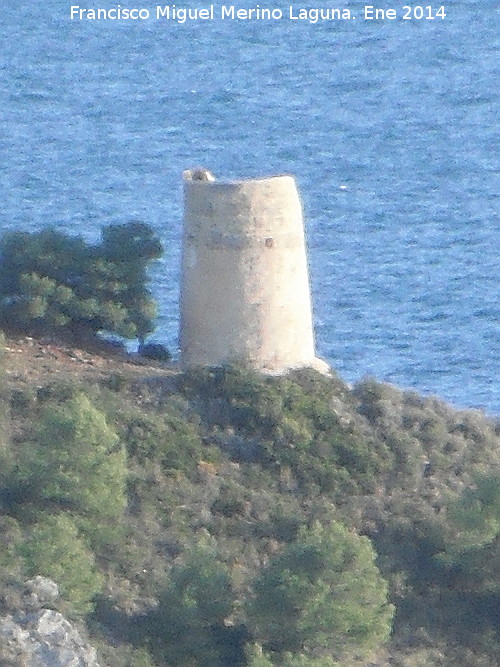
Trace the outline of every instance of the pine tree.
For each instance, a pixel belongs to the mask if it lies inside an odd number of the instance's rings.
[[[161,255],[162,249],[160,241],[146,224],[136,222],[123,225],[114,225],[103,229],[101,243],[94,246],[88,244],[81,238],[68,236],[52,229],[32,233],[15,232],[5,235],[0,244],[0,325],[6,329],[39,334],[55,334],[80,338],[90,338],[100,331],[106,331],[127,338],[137,338],[142,342],[147,334],[151,332],[156,314],[156,305],[147,286],[148,281],[147,270],[151,262]]]
[[[393,609],[387,602],[387,586],[375,564],[375,553],[368,539],[357,535],[336,522],[326,527],[316,523],[309,529],[302,529],[296,541],[285,548],[258,577],[254,587],[255,597],[248,606],[248,617],[256,638],[266,651],[270,651],[279,657],[287,653],[316,657],[326,656],[337,660],[347,658],[353,653],[361,656],[370,654],[386,640],[390,632]]]

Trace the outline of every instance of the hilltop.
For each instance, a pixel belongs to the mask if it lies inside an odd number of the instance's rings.
[[[0,520],[4,536],[0,564],[4,608],[9,608],[27,578],[41,574],[57,581],[62,595],[57,609],[87,629],[104,665],[241,667],[356,665],[497,665],[499,660],[500,424],[478,411],[457,411],[436,397],[426,398],[368,378],[350,388],[339,379],[304,370],[284,377],[264,377],[238,367],[182,373],[173,366],[151,363],[119,351],[87,350],[24,336],[4,340],[3,368]],[[274,601],[286,590],[288,613]],[[283,589],[285,572],[294,574]]]
[[[25,335],[14,336],[5,337],[3,363],[7,384],[11,388],[18,389],[22,386],[42,385],[55,381],[81,381],[85,383],[99,382],[117,372],[129,378],[143,378],[149,376],[166,376],[176,372],[174,364],[154,363],[137,354],[130,354],[121,346],[110,343],[95,341],[93,345],[82,346],[69,344],[64,341],[48,338],[38,339]]]

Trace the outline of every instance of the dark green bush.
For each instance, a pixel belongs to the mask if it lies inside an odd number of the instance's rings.
[[[81,392],[81,388],[71,381],[56,381],[38,388],[36,396],[39,403],[42,404],[49,402],[52,404],[61,403],[61,404],[77,397]]]
[[[116,372],[109,375],[106,382],[106,386],[112,391],[116,393],[120,393],[124,391],[129,388],[130,382],[129,378],[128,378],[121,373]]]
[[[175,566],[170,573],[169,584],[160,595],[158,608],[146,617],[144,626],[149,638],[148,644],[153,655],[165,663],[182,667],[209,665],[216,667],[242,665],[243,650],[241,645],[246,636],[242,633],[239,641],[235,642],[234,630],[225,625],[225,621],[231,613],[234,605],[234,594],[232,590],[230,575],[225,567],[219,562],[212,546],[205,542],[187,554],[183,563]],[[228,649],[233,643],[232,655],[228,654]]]
[[[163,414],[146,413],[133,412],[125,417],[122,423],[124,444],[127,448],[128,453],[142,463],[154,460],[160,462],[165,470],[180,470],[193,475],[196,470],[196,465],[200,460],[215,461],[220,458],[219,452],[213,447],[205,445],[200,435],[197,425],[189,421],[181,415],[167,409]]]
[[[144,339],[153,328],[156,306],[147,287],[147,266],[161,254],[161,244],[150,228],[143,223],[134,222],[124,225],[115,225],[102,229],[102,243],[92,246],[80,238],[72,237],[51,229],[34,232],[12,232],[4,236],[0,243],[0,325],[11,330],[41,334],[55,334],[85,339],[102,330],[128,338]]]
[[[218,496],[211,506],[211,510],[216,514],[221,514],[226,517],[231,517],[244,514],[246,508],[248,504],[248,500],[245,496],[244,489],[239,485],[232,483],[222,483]]]

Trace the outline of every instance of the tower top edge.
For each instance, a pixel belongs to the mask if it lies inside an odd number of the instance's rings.
[[[239,186],[249,184],[254,184],[263,183],[280,180],[291,180],[295,183],[295,178],[290,174],[279,174],[260,177],[256,178],[240,179],[229,179],[217,180],[209,170],[201,168],[188,169],[183,171],[182,176],[184,183],[189,184],[217,186]]]

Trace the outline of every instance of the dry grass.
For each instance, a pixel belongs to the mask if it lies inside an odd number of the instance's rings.
[[[129,354],[103,345],[86,349],[51,340],[39,340],[29,337],[5,337],[3,364],[7,388],[18,389],[25,387],[38,387],[56,381],[79,381],[91,384],[99,382],[113,374],[118,373],[129,380],[168,377],[179,372],[176,365],[150,361],[133,354]]]

